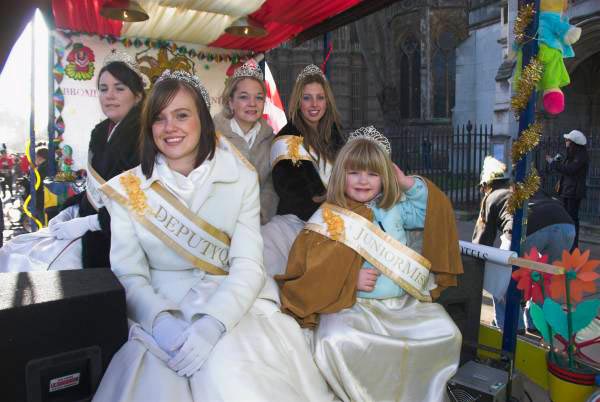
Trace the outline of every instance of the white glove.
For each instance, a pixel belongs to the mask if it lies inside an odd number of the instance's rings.
[[[175,317],[170,313],[164,312],[159,314],[155,320],[152,330],[152,335],[159,347],[167,353],[170,357],[174,356],[181,343],[179,340],[183,334],[188,325],[184,320]]]
[[[190,326],[186,330],[180,340],[181,345],[181,350],[168,362],[168,366],[175,371],[181,376],[191,377],[196,371],[200,369],[208,357],[211,351],[225,331],[225,327],[220,321],[209,315],[204,315]]]
[[[88,231],[98,231],[101,229],[97,214],[82,217],[74,218],[68,221],[54,224],[50,229],[54,237],[61,240],[68,240],[77,238],[83,236]]]
[[[52,229],[51,228],[58,223],[66,222],[74,218],[78,217],[79,211],[79,205],[73,205],[63,210],[48,222],[48,228]]]

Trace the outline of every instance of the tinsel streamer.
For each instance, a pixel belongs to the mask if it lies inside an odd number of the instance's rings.
[[[511,152],[512,156],[512,160],[513,166],[524,157],[528,153],[534,149],[539,143],[541,137],[542,123],[534,122],[527,127],[521,134],[517,140],[513,143]]]
[[[30,151],[31,141],[28,141],[26,145],[26,149],[25,153],[27,160],[29,164],[33,170],[35,177],[35,181],[34,188],[37,192],[41,184],[41,178],[38,170],[36,165],[31,159]],[[22,206],[23,211],[29,218],[33,220],[40,230],[43,226],[43,225],[38,218],[33,215],[29,209],[29,204],[32,197],[29,193]]]
[[[532,57],[530,62],[523,70],[517,83],[517,90],[511,101],[511,106],[517,119],[519,119],[519,115],[523,109],[524,110],[528,103],[532,93],[540,80],[541,80],[543,73],[543,66],[537,57]]]
[[[519,46],[525,41],[526,37],[526,29],[533,20],[535,13],[534,3],[529,3],[519,8],[519,10],[515,22],[513,31],[514,33],[515,41]]]
[[[540,185],[540,178],[537,171],[533,168],[526,178],[524,182],[515,184],[515,188],[509,199],[507,203],[507,209],[510,214],[514,214],[516,210],[522,206],[526,200],[530,198],[538,189]]]

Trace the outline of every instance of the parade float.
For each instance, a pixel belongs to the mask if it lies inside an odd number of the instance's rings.
[[[265,52],[304,32],[323,33],[343,23],[331,23],[333,17],[344,14],[346,23],[393,2],[387,1],[333,0],[329,1],[255,0],[213,1],[155,0],[125,1],[78,0],[30,1],[43,10],[52,27],[51,46],[52,59],[49,68],[52,86],[49,140],[51,153],[59,156],[60,163],[46,185],[55,198],[51,203],[58,204],[78,186],[76,173],[85,167],[90,129],[101,119],[96,86],[98,64],[113,50],[126,52],[135,58],[151,83],[166,69],[181,69],[199,76],[206,85],[214,104],[219,105],[219,97],[228,76],[242,63],[252,59],[261,62]],[[509,290],[506,323],[503,332],[478,323],[479,316],[469,315],[468,327],[476,327],[475,336],[465,336],[476,343],[477,357],[505,359],[508,374],[500,380],[505,400],[509,400],[515,368],[539,386],[550,391],[554,401],[584,401],[593,390],[593,379],[600,365],[597,323],[598,303],[589,303],[579,310],[572,305],[570,300],[574,280],[591,281],[595,261],[578,252],[567,253],[561,262],[544,261],[542,256],[519,248],[525,232],[526,218],[523,214],[523,204],[539,185],[539,176],[529,168],[528,157],[539,141],[541,126],[535,122],[536,90],[544,74],[543,64],[536,57],[538,51],[537,36],[540,13],[540,0],[523,0],[515,24],[515,37],[519,54],[519,83],[511,104],[519,123],[519,135],[511,147],[516,190],[511,204],[516,216],[511,252],[462,242],[461,250],[465,258],[478,261],[475,267],[481,274],[484,263],[495,263],[515,271]],[[522,292],[539,303],[533,321],[543,337],[537,341],[517,336],[517,324]],[[548,301],[547,293],[532,295],[532,288],[542,291],[550,274],[565,283],[562,293],[563,299]],[[267,107],[275,131],[280,127],[284,108],[274,95]],[[544,92],[544,104],[554,105],[559,88],[540,87]],[[572,315],[585,310],[585,319],[575,319],[575,330]],[[453,294],[444,301],[448,304],[460,299]],[[583,372],[585,378],[579,383],[571,380]],[[524,259],[517,258],[525,252],[529,252]],[[93,393],[95,381],[88,385]],[[102,367],[95,366],[92,371],[101,371]],[[481,305],[481,285],[478,301]]]

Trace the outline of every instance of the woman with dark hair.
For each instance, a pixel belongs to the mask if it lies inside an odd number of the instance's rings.
[[[277,307],[278,291],[272,279],[266,277],[262,264],[262,248],[258,178],[253,166],[222,136],[217,137],[209,111],[210,103],[208,93],[198,78],[187,73],[166,71],[155,84],[143,110],[141,144],[141,165],[112,179],[102,187],[111,216],[112,240],[110,254],[112,269],[125,288],[131,326],[129,339],[113,358],[94,397],[94,401],[258,401],[275,400],[298,401],[327,401],[333,398],[313,361],[301,330],[291,318],[281,313]]]
[[[66,209],[49,222],[49,228],[56,238],[66,240],[81,237],[82,243],[82,263],[84,268],[110,267],[109,255],[110,245],[110,218],[97,188],[113,177],[139,164],[138,140],[140,128],[140,105],[145,96],[144,87],[144,77],[132,57],[123,53],[114,52],[108,57],[98,76],[99,99],[102,110],[107,118],[93,128],[89,145],[88,171],[86,191],[68,200],[65,204]]]
[[[277,213],[273,220],[263,228],[263,236],[265,240],[265,266],[270,275],[281,274],[285,271],[288,254],[294,240],[306,221],[317,210],[324,199],[329,178],[337,153],[345,143],[345,139],[341,132],[340,118],[330,85],[320,68],[311,64],[306,67],[298,76],[290,97],[288,109],[290,121],[276,135],[271,148],[271,160],[273,183],[279,199]]]
[[[99,187],[112,177],[139,164],[140,105],[145,96],[144,87],[149,85],[149,81],[140,71],[133,57],[125,53],[114,51],[105,59],[103,68],[99,71],[97,84],[101,109],[107,118],[96,126],[92,131],[89,146],[86,191],[68,199],[59,214],[49,221],[48,227],[35,232],[18,236],[11,240],[0,253],[0,271],[25,271],[55,269],[60,270],[66,269],[110,267],[109,255],[110,247],[110,218],[99,192]]]
[[[557,193],[562,198],[563,205],[575,223],[576,234],[572,249],[578,248],[579,232],[579,209],[581,201],[586,196],[586,181],[589,165],[589,156],[586,148],[587,140],[584,134],[577,130],[573,130],[567,134],[564,134],[567,157],[563,160],[558,160],[546,155],[546,159],[549,165],[550,169],[556,171],[561,174],[557,187]]]
[[[265,224],[272,218],[276,211],[278,198],[273,187],[269,157],[273,135],[273,130],[266,121],[262,118],[265,105],[265,101],[267,92],[263,74],[260,68],[254,65],[244,64],[235,71],[233,75],[228,81],[222,95],[223,111],[214,117],[215,127],[218,133],[225,136],[254,166],[259,177],[261,212],[261,224]]]

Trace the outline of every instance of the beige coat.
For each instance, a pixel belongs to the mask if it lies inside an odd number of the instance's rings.
[[[221,112],[213,118],[216,130],[226,137],[252,164],[258,173],[260,189],[260,199],[261,209],[260,216],[262,225],[266,224],[276,213],[278,201],[278,197],[274,189],[271,175],[270,156],[271,143],[274,137],[273,130],[264,119],[260,119],[261,128],[257,135],[252,148],[249,148],[247,142],[237,134],[231,130],[230,119],[226,119]]]

